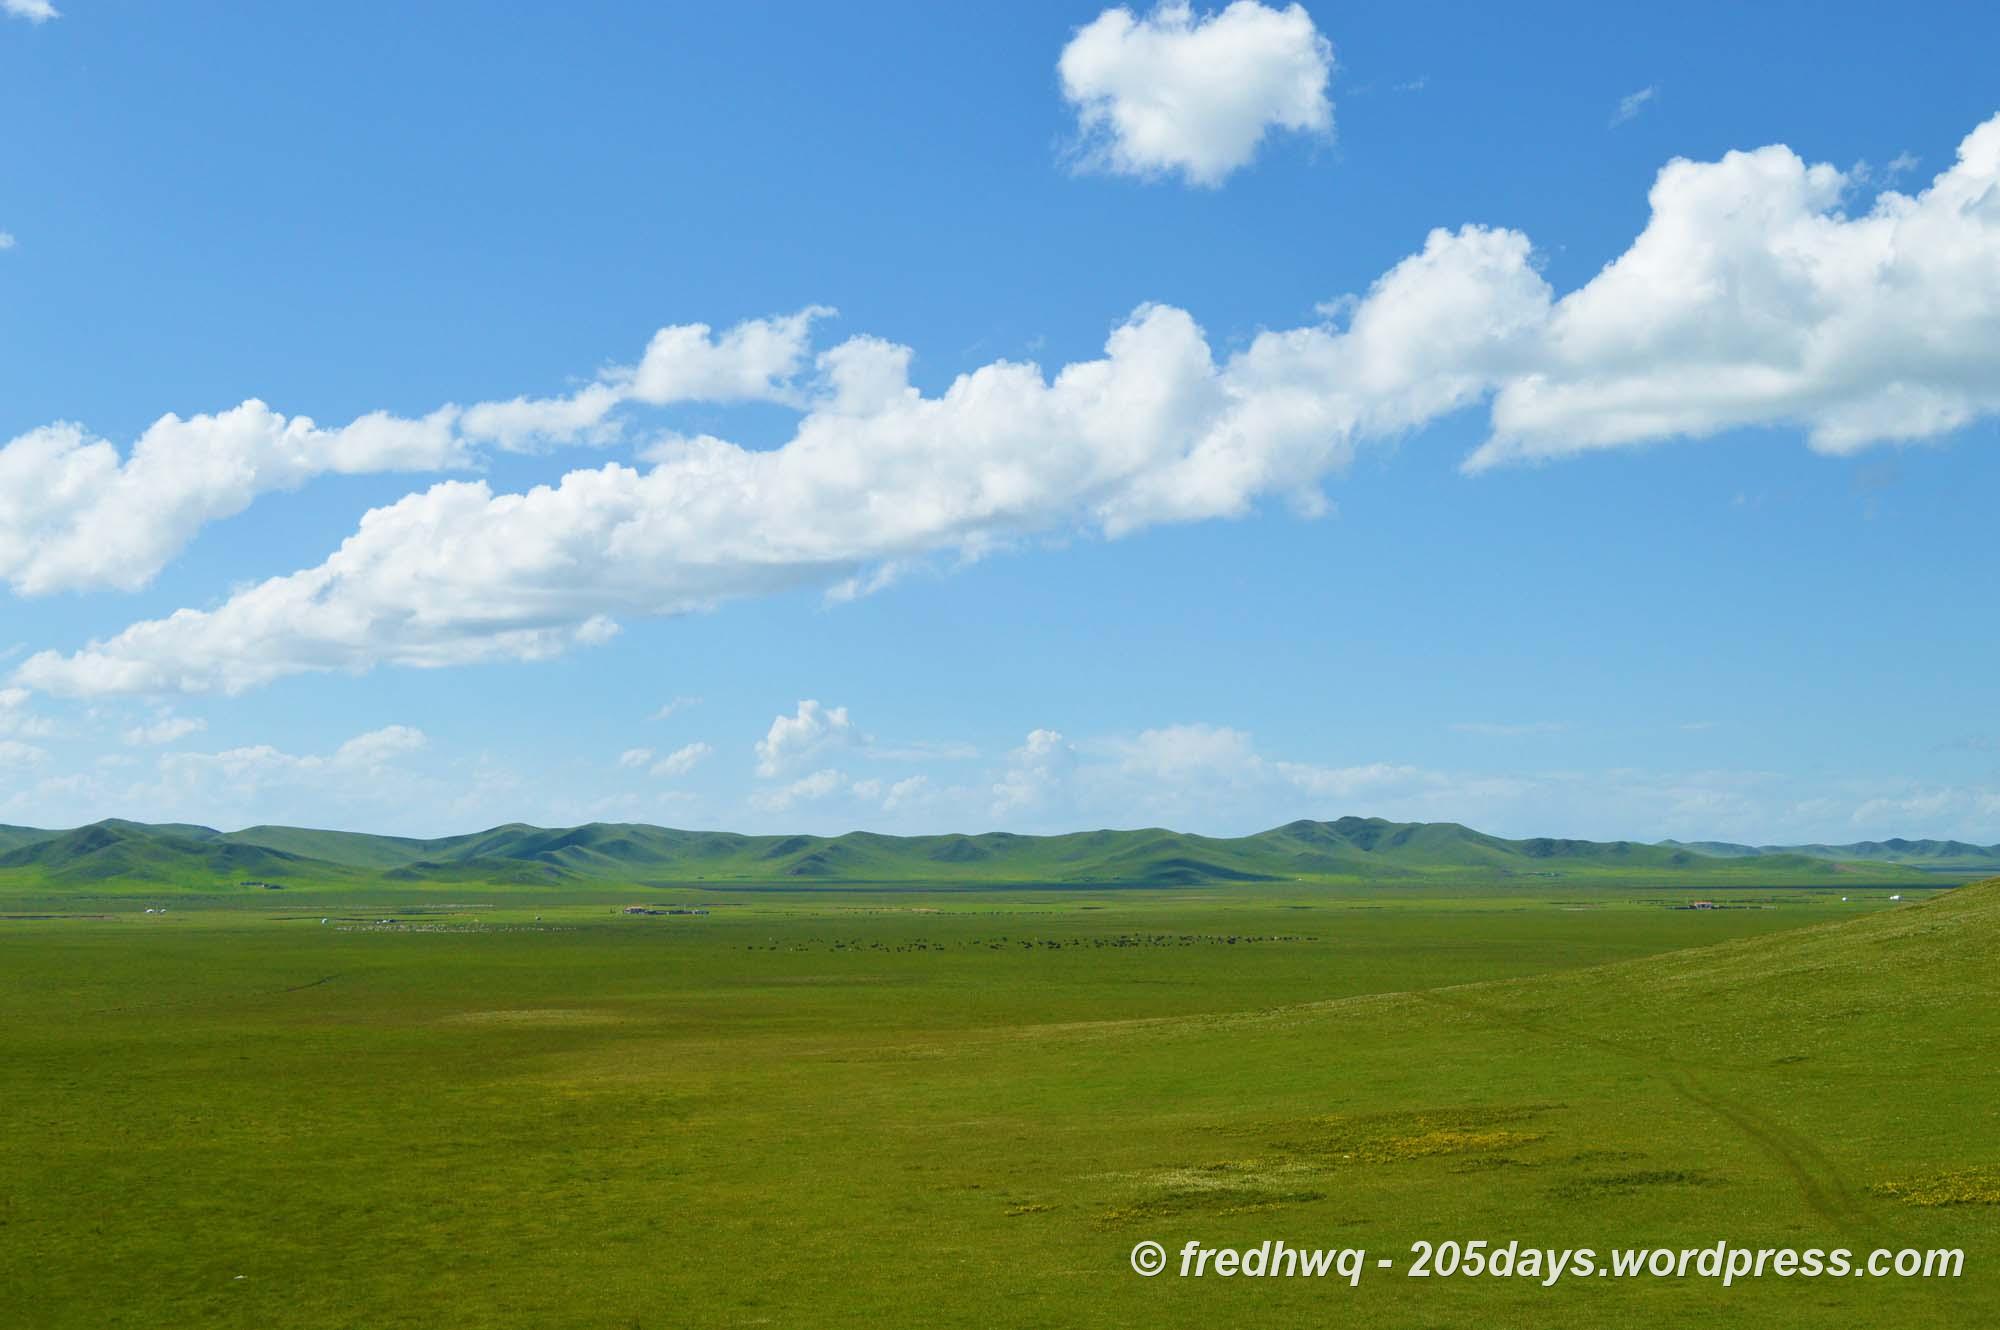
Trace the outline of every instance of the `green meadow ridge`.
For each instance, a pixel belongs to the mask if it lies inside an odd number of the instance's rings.
[[[856,831],[838,836],[755,836],[602,822],[558,830],[513,824],[465,835],[424,840],[268,825],[228,833],[190,824],[148,825],[111,819],[65,832],[0,825],[0,885],[150,885],[270,887],[378,882],[558,885],[569,882],[831,884],[837,883],[1187,885],[1270,882],[1604,876],[1711,885],[1916,884],[1935,871],[2000,870],[2000,846],[1898,841],[1846,846],[1775,847],[1496,837],[1453,823],[1401,823],[1347,816],[1332,822],[1302,820],[1245,837],[1213,838],[1154,828],[1034,836],[999,833],[902,837]]]
[[[2000,844],[1983,846],[1955,840],[1893,838],[1883,841],[1866,841],[1843,845],[1810,844],[1786,846],[1754,846],[1722,842],[1659,842],[1664,847],[1689,850],[1705,855],[1728,858],[1747,858],[1802,855],[1815,858],[1900,864],[1931,870],[1980,874],[2000,873]]]

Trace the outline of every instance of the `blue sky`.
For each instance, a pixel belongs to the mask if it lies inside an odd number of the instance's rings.
[[[571,6],[542,16],[481,6],[4,3],[0,55],[0,821],[64,826],[104,816],[328,825],[414,833],[605,818],[746,829],[1023,830],[1162,823],[1216,833],[1350,813],[1460,820],[1498,833],[1837,841],[1900,834],[2000,840],[2000,641],[1991,598],[2000,340],[2000,128],[1989,66],[2000,18],[1982,7],[1752,6],[1619,12],[1581,5],[1109,11],[1100,6]]]

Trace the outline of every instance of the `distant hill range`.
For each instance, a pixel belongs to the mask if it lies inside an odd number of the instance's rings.
[[[1453,823],[1399,823],[1348,816],[1331,822],[1300,821],[1242,838],[1212,838],[1160,829],[1106,830],[1047,836],[1000,833],[903,837],[856,832],[838,836],[753,836],[601,822],[562,830],[512,824],[466,835],[425,840],[265,825],[226,834],[203,826],[105,821],[67,832],[0,826],[0,884],[115,887],[120,883],[257,889],[354,884],[755,883],[805,885],[847,883],[1021,884],[1165,886],[1318,880],[1608,877],[1719,886],[1921,882],[1926,871],[2000,872],[2000,846],[1897,840],[1845,846],[1752,847],[1726,844],[1499,838]]]
[[[2000,844],[1983,846],[1955,840],[1911,840],[1896,838],[1883,841],[1868,841],[1842,845],[1808,844],[1785,846],[1754,846],[1722,842],[1659,842],[1661,846],[1721,858],[1734,859],[1803,856],[1837,861],[1883,863],[1956,873],[2000,873]]]

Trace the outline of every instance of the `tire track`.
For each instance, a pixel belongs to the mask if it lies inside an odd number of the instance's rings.
[[[1872,1219],[1857,1194],[1827,1157],[1796,1131],[1757,1115],[1745,1106],[1704,1089],[1684,1071],[1662,1071],[1669,1085],[1682,1097],[1724,1119],[1778,1163],[1794,1180],[1811,1210],[1837,1226],[1861,1227]]]
[[[1723,1121],[1775,1163],[1796,1184],[1807,1207],[1822,1219],[1840,1228],[1856,1228],[1876,1221],[1859,1194],[1827,1156],[1797,1132],[1757,1112],[1744,1103],[1703,1087],[1693,1074],[1697,1066],[1668,1056],[1644,1052],[1597,1034],[1530,1018],[1437,989],[1415,994],[1420,999],[1548,1039],[1583,1042],[1638,1064],[1664,1081],[1677,1095]]]

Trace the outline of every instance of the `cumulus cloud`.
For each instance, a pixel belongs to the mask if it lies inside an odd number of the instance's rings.
[[[823,769],[779,787],[756,791],[750,797],[751,806],[765,812],[785,812],[799,805],[818,801],[839,793],[847,787],[848,781],[844,773],[836,769]]]
[[[928,778],[920,774],[891,782],[877,777],[855,779],[839,769],[826,768],[785,784],[752,791],[748,800],[750,807],[763,813],[785,813],[805,806],[839,800],[839,806],[854,812],[878,811],[888,814],[907,813],[929,802],[932,792]]]
[[[2000,811],[2000,794],[1984,786],[1932,786],[1859,778],[1831,782],[1757,770],[1563,769],[1493,771],[1431,768],[1383,759],[1345,763],[1291,759],[1270,753],[1246,730],[1205,723],[1178,723],[1127,733],[1072,738],[1041,729],[1010,755],[990,791],[939,790],[928,811],[959,819],[981,813],[1010,830],[1072,830],[1081,825],[1160,825],[1208,834],[1239,835],[1300,818],[1331,820],[1346,815],[1377,816],[1396,821],[1453,821],[1505,836],[1571,835],[1608,839],[1723,839],[1762,843],[1851,840],[1864,835],[1953,835],[1981,840]]]
[[[928,777],[918,775],[890,783],[882,798],[882,806],[885,812],[893,813],[901,811],[923,799],[929,790]]]
[[[610,413],[625,399],[615,386],[598,381],[566,397],[546,398],[518,397],[504,401],[480,403],[466,409],[458,423],[466,439],[493,443],[509,451],[527,451],[541,444],[583,442],[608,443],[619,433]]]
[[[808,351],[810,327],[815,319],[830,317],[836,312],[829,306],[811,306],[792,315],[745,321],[717,336],[706,324],[671,326],[656,332],[638,365],[624,378],[629,398],[653,405],[684,401],[717,402],[794,399],[795,392],[788,384],[801,368]]]
[[[329,755],[292,755],[269,745],[249,745],[213,753],[173,753],[160,758],[160,770],[164,775],[207,773],[218,774],[238,782],[261,782],[317,776],[353,776],[378,772],[398,758],[423,748],[428,740],[422,731],[402,725],[393,725],[352,737]]]
[[[32,695],[27,689],[16,687],[0,687],[0,738],[10,737],[19,738],[44,737],[54,733],[55,727],[53,722],[31,710],[28,704]]]
[[[861,738],[844,707],[824,708],[817,700],[801,700],[792,716],[780,715],[774,718],[765,737],[756,742],[757,775],[772,779],[799,766],[831,747],[852,744]]]
[[[1505,381],[1493,405],[1493,435],[1467,462],[1470,470],[1676,437],[1702,437],[1743,426],[1800,425],[1816,450],[1839,455],[1879,442],[1931,439],[2000,410],[2000,116],[1965,137],[1954,165],[1916,195],[1882,192],[1867,213],[1850,219],[1838,207],[1851,182],[1834,166],[1809,164],[1782,145],[1728,154],[1718,162],[1675,161],[1662,170],[1651,192],[1652,219],[1628,250],[1554,308],[1533,365]]]
[[[551,444],[606,443],[620,436],[623,427],[612,413],[629,403],[657,406],[688,402],[800,401],[800,392],[793,381],[807,363],[812,323],[835,313],[829,306],[811,306],[794,314],[744,321],[720,332],[703,323],[665,326],[653,335],[637,365],[611,367],[570,395],[483,403],[465,409],[459,425],[466,439],[520,452]]]
[[[1631,247],[1583,287],[1556,301],[1522,233],[1478,227],[1433,231],[1422,248],[1314,325],[1264,332],[1223,358],[1187,311],[1143,305],[1111,333],[1102,356],[1046,373],[1036,364],[996,360],[929,396],[908,383],[909,349],[856,337],[817,357],[796,392],[799,422],[782,447],[748,448],[711,436],[667,440],[642,468],[611,463],[518,494],[452,479],[377,510],[322,564],[241,589],[216,606],[138,623],[69,655],[43,651],[20,666],[13,682],[65,695],[238,691],[301,672],[541,658],[610,638],[620,617],[686,613],[795,587],[879,587],[884,572],[939,554],[976,557],[1027,539],[1087,532],[1116,537],[1162,523],[1240,516],[1273,497],[1309,514],[1325,507],[1319,485],[1363,446],[1491,400],[1491,434],[1464,464],[1468,471],[1749,426],[1800,425],[1823,453],[1940,435],[2000,409],[2000,116],[1966,137],[1955,165],[1915,196],[1885,191],[1862,217],[1842,215],[1843,173],[1776,147],[1665,167],[1652,191],[1653,218]],[[0,469],[0,533],[14,495],[41,506],[84,480]],[[61,554],[0,537],[0,567],[61,568]],[[94,543],[61,539],[48,547],[96,558]],[[805,363],[794,359],[744,350],[746,364]]]
[[[664,756],[650,767],[651,775],[672,778],[685,775],[712,753],[713,749],[708,743],[698,741],[683,746]]]
[[[992,811],[994,816],[1003,817],[1036,810],[1062,796],[1077,764],[1076,750],[1059,731],[1039,727],[1028,734],[1023,744],[1009,755],[1008,765],[992,787]]]
[[[122,459],[114,445],[70,423],[37,428],[0,446],[0,576],[25,595],[98,586],[132,590],[146,585],[206,522],[242,511],[261,493],[293,488],[320,474],[398,470],[433,470],[463,464],[468,458],[452,432],[449,411],[414,420],[374,412],[338,429],[322,429],[307,417],[287,417],[252,399],[228,411],[185,418],[164,415],[144,432]]]
[[[1177,821],[1230,809],[1287,810],[1286,816],[1337,816],[1348,811],[1346,801],[1405,794],[1438,778],[1416,768],[1381,762],[1341,767],[1267,758],[1247,732],[1229,727],[1196,723],[1168,725],[1090,744],[1072,780],[1082,798],[1096,804],[1142,810],[1154,820]],[[1325,806],[1330,799],[1343,801],[1336,811]]]
[[[119,790],[99,784],[78,799],[82,806],[101,807],[108,802],[144,811],[149,819],[211,822],[230,813],[240,820],[312,820],[325,817],[329,808],[350,806],[401,811],[420,806],[437,806],[448,798],[451,790],[408,769],[401,760],[427,747],[427,736],[415,727],[392,725],[354,736],[329,753],[294,754],[268,744],[246,745],[217,752],[174,750],[159,755],[151,779]]]
[[[169,744],[204,730],[207,722],[196,718],[164,715],[151,723],[130,728],[123,732],[124,743],[134,746],[153,746]]]
[[[1349,801],[1364,798],[1376,800],[1393,797],[1405,797],[1436,784],[1440,778],[1435,774],[1407,764],[1375,762],[1336,767],[1286,761],[1269,763],[1269,769],[1290,786],[1318,801],[1337,800],[1344,806]],[[1325,816],[1327,811],[1322,803],[1318,815]]]
[[[1850,819],[1858,834],[1881,835],[1909,835],[1911,828],[1966,826],[1985,829],[1989,839],[1991,829],[2000,819],[2000,791],[1982,787],[1944,786],[1914,786],[1904,790],[1867,799],[1854,809]]]
[[[931,792],[928,777],[919,775],[892,782],[874,778],[852,781],[846,790],[855,799],[867,805],[878,806],[883,812],[891,814],[906,811],[925,801]]]
[[[636,747],[625,750],[618,758],[617,764],[620,768],[632,770],[644,769],[654,776],[671,778],[684,775],[712,753],[712,746],[704,742],[693,742],[660,757],[653,748]]]
[[[605,442],[619,434],[613,411],[625,405],[797,399],[790,379],[805,366],[811,322],[833,311],[816,306],[793,315],[747,321],[717,334],[704,323],[667,327],[655,334],[638,365],[612,368],[569,397],[482,403],[463,409],[448,404],[417,420],[375,411],[339,428],[323,429],[308,417],[282,415],[255,398],[220,413],[160,417],[121,456],[117,446],[69,422],[44,426],[0,445],[0,575],[19,595],[99,588],[135,590],[147,585],[205,524],[236,514],[264,493],[293,489],[323,474],[450,470],[473,464],[480,444],[519,451],[552,443]]]
[[[39,23],[60,17],[60,13],[49,0],[0,0],[0,10],[9,16],[22,18],[35,23]]]
[[[1129,733],[1071,739],[1049,728],[1033,731],[1009,756],[987,792],[985,813],[1005,828],[1066,830],[1085,823],[1128,825],[1143,822],[1213,833],[1239,834],[1300,817],[1334,817],[1422,799],[1448,782],[1446,775],[1403,764],[1375,762],[1338,766],[1276,758],[1262,752],[1248,731],[1205,723],[1176,723]]]
[[[1330,135],[1334,118],[1327,91],[1334,64],[1332,47],[1299,4],[1276,10],[1252,0],[1237,0],[1219,13],[1197,15],[1187,3],[1163,3],[1143,19],[1124,7],[1110,9],[1077,31],[1060,56],[1058,67],[1064,97],[1077,109],[1080,166],[1148,178],[1177,172],[1191,185],[1214,186],[1251,161],[1266,134],[1274,130]]]
[[[542,658],[608,635],[617,616],[690,613],[739,597],[852,579],[858,570],[946,551],[972,556],[1028,536],[1082,529],[1120,535],[1158,523],[1243,515],[1263,494],[1284,494],[1305,512],[1322,506],[1317,483],[1369,433],[1394,432],[1474,401],[1549,300],[1522,236],[1473,228],[1437,233],[1358,301],[1350,321],[1263,335],[1221,365],[1191,316],[1168,306],[1143,306],[1111,334],[1104,358],[1072,364],[1049,377],[1033,364],[999,361],[959,377],[938,397],[876,381],[865,394],[836,391],[807,410],[787,445],[759,451],[710,437],[674,441],[644,470],[612,463],[521,494],[496,493],[483,481],[448,481],[366,514],[356,532],[322,565],[243,589],[217,607],[138,624],[69,658],[44,652],[23,665],[20,681],[63,694],[240,690],[304,671]],[[890,358],[873,351],[877,381]]]
[[[0,739],[0,768],[13,768],[31,766],[39,763],[47,757],[46,749],[15,739]]]
[[[354,737],[342,744],[331,757],[330,764],[337,768],[353,770],[370,770],[380,768],[400,757],[420,750],[427,746],[429,737],[422,731],[411,726],[392,725]]]
[[[1236,780],[1262,767],[1249,734],[1238,729],[1204,724],[1177,724],[1143,731],[1131,738],[1114,740],[1106,746],[1123,774],[1145,781],[1176,785],[1198,780]]]

